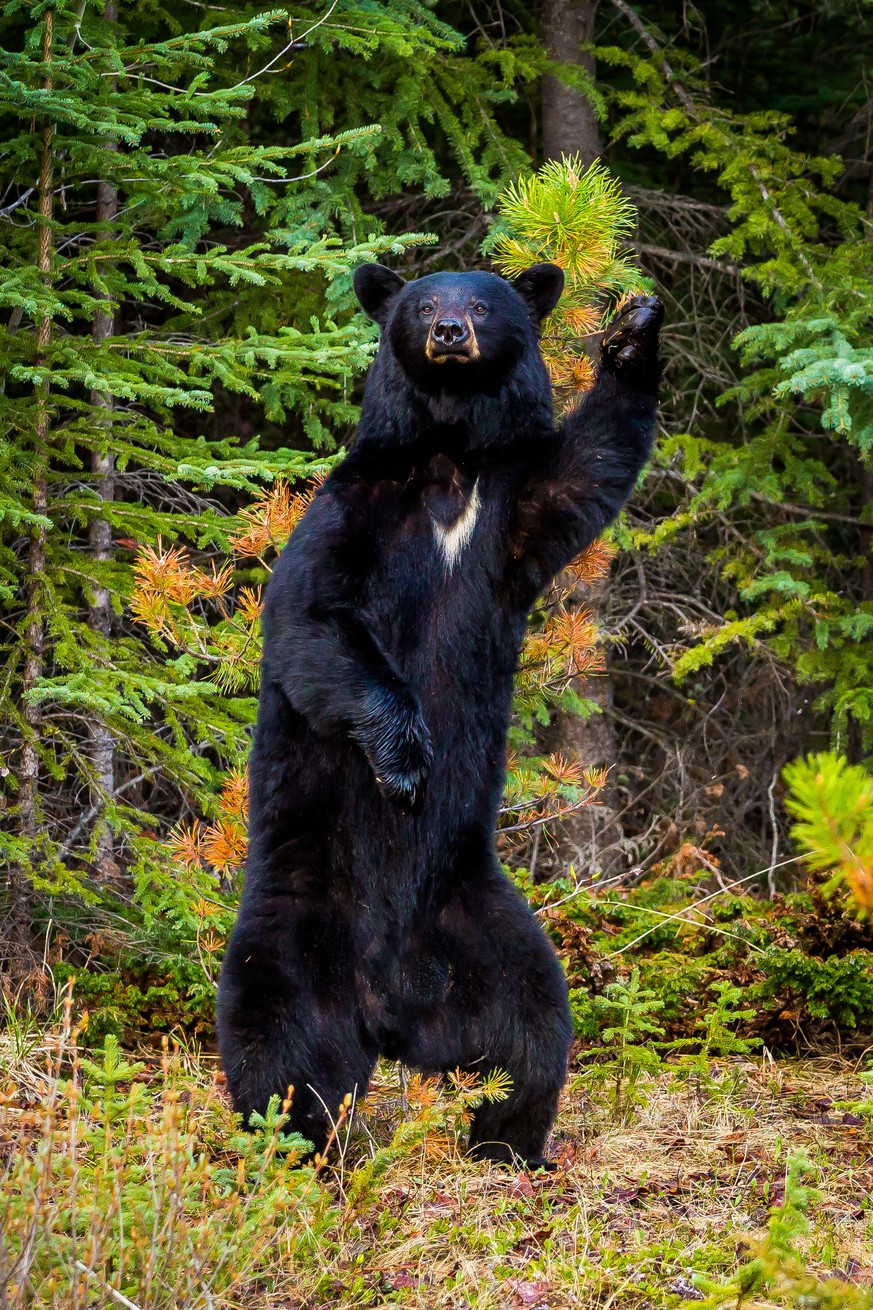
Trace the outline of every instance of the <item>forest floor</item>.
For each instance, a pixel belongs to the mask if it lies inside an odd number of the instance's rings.
[[[234,1123],[214,1060],[185,1051],[135,1060],[112,1045],[101,1057],[76,1051],[75,1037],[17,1032],[0,1034],[0,1294],[3,1310],[121,1305],[136,1310],[300,1310],[392,1306],[429,1310],[665,1306],[704,1300],[706,1282],[728,1284],[755,1253],[793,1262],[790,1296],[776,1284],[748,1305],[864,1305],[873,1279],[873,1125],[856,1062],[834,1054],[801,1061],[758,1056],[713,1064],[701,1080],[666,1064],[622,1099],[618,1118],[614,1085],[577,1066],[568,1083],[551,1146],[558,1170],[531,1175],[471,1162],[459,1150],[471,1093],[400,1077],[394,1065],[382,1068],[365,1112],[350,1126],[341,1122],[332,1159],[316,1170],[283,1159],[277,1130],[263,1134],[256,1152]],[[799,1215],[785,1195],[787,1160],[801,1148],[808,1158],[814,1192],[793,1236],[784,1237]],[[811,1300],[796,1293],[801,1279],[833,1280]],[[738,1303],[736,1286],[711,1302]]]

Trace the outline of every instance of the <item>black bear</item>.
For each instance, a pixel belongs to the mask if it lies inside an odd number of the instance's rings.
[[[530,608],[544,588],[619,513],[649,452],[655,421],[661,305],[651,296],[631,300],[604,333],[598,381],[576,410],[556,429],[550,386],[538,345],[540,321],[554,309],[564,285],[559,267],[533,266],[512,282],[491,273],[435,274],[408,283],[378,264],[358,268],[354,283],[362,308],[382,327],[380,348],[369,373],[356,442],[317,493],[274,569],[265,597],[260,707],[251,759],[250,847],[242,904],[226,953],[219,994],[219,1047],[235,1107],[247,1118],[294,1085],[290,1125],[322,1150],[338,1107],[347,1093],[364,1093],[379,1054],[426,1072],[503,1070],[513,1079],[510,1097],[476,1110],[469,1147],[479,1157],[540,1166],[566,1070],[571,1031],[566,982],[553,950],[525,901],[497,865],[493,835],[503,784],[513,678]]]

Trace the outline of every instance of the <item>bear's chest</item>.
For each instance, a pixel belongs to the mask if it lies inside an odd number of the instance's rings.
[[[422,470],[420,476],[420,503],[425,511],[426,529],[431,535],[441,562],[447,571],[452,572],[472,543],[482,518],[483,502],[478,471],[466,471],[444,454],[432,458]]]

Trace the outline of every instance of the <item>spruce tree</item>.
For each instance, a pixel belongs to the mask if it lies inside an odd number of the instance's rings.
[[[242,766],[255,709],[250,643],[265,564],[254,558],[227,574],[233,512],[278,478],[277,491],[324,467],[356,418],[352,385],[375,349],[372,326],[352,317],[351,272],[358,262],[403,254],[421,240],[413,233],[388,238],[363,203],[413,187],[437,199],[459,182],[490,199],[525,157],[523,148],[498,128],[494,111],[542,68],[542,53],[524,38],[509,51],[467,50],[463,36],[413,0],[372,7],[341,0],[291,14],[235,5],[179,11],[167,3],[10,0],[2,14],[0,239],[6,269],[0,290],[0,597],[4,618],[0,696],[3,832],[9,956],[25,960],[30,931],[49,904],[54,916],[117,894],[155,912],[166,883],[162,833],[186,814],[221,819],[226,772]],[[149,552],[171,570],[181,561],[197,582],[188,599],[189,646],[143,624],[131,609],[137,565]]]
[[[149,858],[156,817],[184,806],[208,807],[215,776],[244,752],[253,698],[223,697],[218,682],[191,680],[193,652],[168,652],[126,616],[135,549],[184,538],[209,577],[213,555],[227,548],[224,502],[276,475],[299,477],[313,467],[312,451],[237,436],[227,397],[245,399],[257,424],[278,425],[297,412],[310,442],[325,444],[328,425],[346,425],[352,414],[347,379],[365,366],[371,347],[360,321],[339,328],[327,315],[324,289],[362,260],[403,250],[411,238],[343,244],[328,232],[313,231],[309,208],[295,199],[296,177],[320,171],[345,153],[368,152],[379,127],[363,125],[340,136],[280,146],[249,145],[235,130],[246,114],[258,77],[288,42],[286,15],[268,12],[200,31],[180,31],[170,5],[141,16],[137,6],[11,0],[0,25],[5,57],[0,75],[3,272],[0,338],[0,602],[3,608],[1,703],[3,820],[0,854],[6,868],[11,951],[25,954],[34,896],[73,892],[87,900],[117,880],[119,867]],[[324,317],[260,330],[234,318],[233,300],[247,292],[268,300],[301,275],[310,281],[309,307]],[[232,48],[243,49],[251,71],[231,85],[220,85],[214,69]],[[261,240],[237,241],[247,210],[260,214]],[[221,615],[216,587],[197,602]]]
[[[661,443],[657,458],[685,494],[653,531],[637,533],[634,544],[651,549],[696,538],[713,543],[707,560],[733,591],[736,602],[718,622],[694,624],[693,640],[674,643],[672,670],[679,681],[693,679],[735,647],[766,647],[799,681],[810,684],[834,744],[858,762],[873,758],[873,372],[871,218],[855,200],[838,193],[844,164],[838,155],[815,157],[794,142],[795,125],[784,111],[743,112],[721,103],[698,59],[681,47],[666,53],[662,36],[625,0],[611,0],[625,22],[629,44],[598,49],[598,64],[616,70],[607,94],[614,115],[613,138],[708,176],[712,200],[727,200],[722,233],[703,258],[718,272],[732,273],[754,292],[757,319],[732,341],[744,369],[738,383],[715,399],[724,417]],[[843,67],[827,73],[839,79],[848,75]]]

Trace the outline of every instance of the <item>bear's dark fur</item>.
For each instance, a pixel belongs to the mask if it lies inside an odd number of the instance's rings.
[[[659,302],[647,297],[631,302],[605,334],[597,383],[578,408],[556,430],[549,381],[538,349],[538,325],[559,299],[564,277],[554,265],[536,265],[512,283],[491,273],[435,274],[407,284],[385,267],[367,265],[354,279],[361,305],[382,327],[381,347],[370,371],[356,443],[319,491],[276,566],[266,595],[260,709],[251,760],[250,848],[243,899],[224,962],[219,1001],[220,1049],[235,1107],[247,1118],[294,1084],[291,1125],[321,1150],[344,1095],[364,1092],[379,1054],[426,1072],[504,1069],[513,1081],[509,1099],[480,1107],[473,1121],[470,1146],[478,1156],[540,1164],[565,1074],[571,1031],[565,979],[554,952],[526,903],[497,866],[493,832],[502,790],[513,677],[530,607],[548,582],[616,517],[649,453],[657,404]]]

